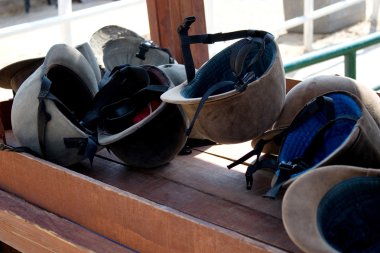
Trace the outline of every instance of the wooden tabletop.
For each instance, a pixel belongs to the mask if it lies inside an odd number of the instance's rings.
[[[263,198],[262,195],[269,189],[272,173],[265,171],[260,171],[254,174],[253,190],[247,190],[245,184],[245,165],[239,165],[232,170],[227,169],[227,165],[251,149],[250,142],[231,145],[216,145],[194,148],[190,155],[178,156],[167,165],[154,169],[135,169],[126,167],[114,156],[105,149],[99,152],[92,165],[85,161],[67,169],[29,155],[4,151],[0,152],[0,185],[1,189],[33,204],[30,211],[37,206],[46,212],[63,218],[68,222],[94,235],[100,235],[103,240],[116,243],[115,247],[121,244],[124,251],[109,251],[113,252],[127,252],[132,249],[141,252],[296,252],[300,252],[287,235],[281,220],[281,196],[274,200]],[[85,247],[75,240],[76,236],[67,238],[57,232],[58,236],[80,247]],[[0,234],[0,240],[19,247],[18,243]],[[37,221],[26,216],[27,221],[39,225]],[[8,213],[8,207],[0,205],[1,211]],[[90,249],[98,253],[106,251]],[[13,142],[9,133],[7,140]]]
[[[66,168],[28,154],[0,150],[0,215],[5,219],[0,219],[0,240],[23,252],[30,247],[41,247],[34,252],[52,252],[58,247],[63,252],[77,252],[77,250],[98,252],[197,252],[301,252],[289,238],[282,223],[281,214],[282,193],[275,201],[261,197],[269,189],[273,174],[264,170],[254,173],[253,190],[247,190],[244,175],[248,163],[238,165],[229,171],[228,165],[252,149],[250,142],[230,145],[212,145],[195,147],[189,155],[178,156],[167,165],[154,169],[136,169],[127,167],[111,153],[104,149],[98,152],[91,166],[88,161]],[[4,130],[0,132],[0,139],[11,145],[18,146],[17,142],[12,134],[9,117],[10,103],[0,103],[0,113]],[[107,246],[109,251],[97,246],[96,242]],[[288,89],[297,83],[287,80]],[[41,238],[46,238],[47,244],[41,243]],[[14,230],[22,231],[15,237]],[[46,226],[50,224],[59,224],[59,226]],[[70,237],[68,231],[75,231]],[[6,203],[16,203],[13,207]],[[252,162],[254,157],[247,161]]]

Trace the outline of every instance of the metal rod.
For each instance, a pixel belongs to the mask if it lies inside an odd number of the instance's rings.
[[[356,51],[353,51],[349,53],[344,55],[344,56],[345,76],[350,77],[354,79],[356,79]]]
[[[287,73],[318,63],[338,57],[342,56],[346,57],[345,61],[345,65],[346,75],[352,77],[356,77],[356,51],[370,46],[375,45],[380,43],[380,32],[377,32],[351,42],[344,43],[324,49],[308,53],[290,62],[284,64],[285,72]]]

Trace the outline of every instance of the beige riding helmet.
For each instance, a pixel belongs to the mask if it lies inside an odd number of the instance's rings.
[[[140,37],[138,34],[132,31],[122,27],[115,25],[109,25],[103,27],[95,32],[94,33],[91,37],[89,41],[89,43],[94,52],[95,55],[98,63],[99,63],[100,67],[104,68],[103,56],[103,52],[104,46],[108,41],[120,38],[133,37],[138,38],[136,37]]]
[[[380,129],[377,124],[360,99],[348,92],[339,91],[324,94],[310,101],[295,118],[284,134],[277,160],[277,168],[271,188],[265,196],[274,198],[283,186],[287,186],[296,180],[300,175],[327,165],[336,165],[341,164],[364,167],[377,167],[380,163],[380,151],[378,147],[380,143]]]
[[[21,85],[37,68],[41,66],[44,60],[43,56],[38,58],[35,58],[18,61],[13,63],[6,66],[0,70],[0,87],[7,89],[12,89],[15,93]]]
[[[105,26],[94,33],[90,40],[90,43],[93,48],[97,58],[106,71],[111,71],[114,67],[127,64],[134,66],[143,65],[152,65],[157,66],[159,65],[175,63],[175,61],[172,57],[168,49],[160,48],[157,44],[150,40],[146,40],[141,36],[134,32],[118,26]]]
[[[367,168],[341,165],[335,165],[318,168],[302,175],[288,188],[284,196],[282,206],[282,218],[285,229],[292,241],[304,252],[322,253],[333,252],[380,252],[380,243],[378,229],[380,225],[380,176],[380,170]]]
[[[171,55],[169,51],[161,48],[152,41],[146,41],[141,38],[131,37],[127,37],[108,41],[104,46],[104,54],[103,59],[106,70],[112,70],[114,67],[125,64],[128,64],[136,66],[143,65],[152,65],[157,66],[165,64],[170,64],[175,62]]]
[[[188,17],[179,29],[182,43],[188,81],[164,93],[161,98],[164,102],[181,105],[191,124],[186,134],[191,134],[192,126],[202,138],[219,143],[237,143],[250,140],[258,136],[271,127],[281,111],[285,98],[285,80],[283,67],[279,49],[272,35],[264,31],[247,30],[223,34],[209,34],[188,36],[187,31],[191,23],[195,21],[195,17]],[[243,38],[220,52],[208,61],[195,73],[189,46],[193,43],[210,43],[238,38]]]
[[[41,66],[44,61],[45,57],[36,57],[38,58],[25,59],[13,63],[6,66],[0,70],[0,87],[7,89],[12,89],[15,94],[19,87],[30,75],[34,73],[37,68]],[[88,43],[83,43],[75,47],[87,60],[90,64],[96,76],[98,82],[100,81],[101,77],[100,69],[96,61],[96,59],[91,47]]]
[[[76,49],[63,44],[59,44],[51,47],[46,56],[43,63],[32,75],[28,77],[18,90],[14,98],[11,114],[11,121],[14,134],[21,144],[46,159],[65,166],[76,163],[86,158],[91,158],[97,150],[97,145],[91,133],[82,127],[79,122],[91,105],[92,100],[98,90],[96,75],[86,58]]]
[[[94,98],[94,108],[88,112],[82,123],[89,128],[97,127],[99,145],[105,146],[121,160],[127,166],[142,168],[151,168],[163,165],[171,161],[184,146],[186,139],[185,133],[186,121],[182,112],[177,105],[168,104],[160,100],[160,95],[168,89],[174,87],[173,81],[180,82],[185,78],[184,66],[175,64],[157,67],[150,65],[133,66],[127,65],[115,68],[107,77],[107,81]],[[182,72],[184,77],[179,76]]]
[[[86,59],[90,65],[93,70],[96,77],[97,82],[99,83],[101,79],[101,70],[96,58],[95,54],[92,48],[88,42],[86,42],[81,44],[80,44],[75,47]]]
[[[321,75],[319,76],[311,77],[304,80],[291,89],[286,95],[285,102],[281,113],[274,124],[272,128],[267,131],[262,135],[257,137],[252,140],[252,147],[255,147],[258,142],[262,139],[271,141],[264,146],[263,152],[265,153],[278,154],[281,141],[272,141],[274,137],[281,133],[288,128],[296,116],[308,102],[319,96],[329,92],[340,91],[346,91],[358,97],[366,108],[375,121],[378,126],[380,126],[380,99],[375,91],[353,79],[344,76],[328,75]]]

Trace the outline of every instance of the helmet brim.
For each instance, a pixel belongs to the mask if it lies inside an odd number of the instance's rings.
[[[185,87],[187,85],[187,81],[167,91],[163,94],[161,95],[161,99],[166,102],[174,104],[199,104],[202,98],[202,97],[191,98],[187,98],[182,95],[182,91]],[[235,90],[232,90],[227,92],[207,97],[207,103],[227,98],[237,94],[239,94],[239,92]]]
[[[357,177],[380,176],[380,170],[376,169],[370,169],[351,166],[338,165],[334,166],[321,167],[316,170],[313,170],[298,177],[289,187],[285,193],[282,206],[282,217],[285,229],[293,242],[301,249],[306,252],[338,252],[324,238],[319,227],[317,217],[317,213],[319,205],[322,199],[327,193],[331,189],[340,182],[352,178]]]
[[[44,60],[44,57],[37,58],[33,58],[20,61],[12,63],[13,64],[8,65],[0,70],[0,88],[11,89],[16,92],[23,82],[40,66],[41,66]]]

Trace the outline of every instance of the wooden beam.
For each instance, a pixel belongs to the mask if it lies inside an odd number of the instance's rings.
[[[53,213],[66,218],[82,226],[121,244],[125,245],[142,252],[211,252],[283,252],[282,250],[254,239],[242,235],[236,232],[213,224],[151,201],[67,169],[34,157],[12,152],[0,151],[0,188],[13,193],[22,198]],[[114,172],[108,167],[104,167],[110,174]]]
[[[189,34],[206,34],[206,25],[204,8],[204,4],[203,0],[147,0],[147,4],[151,39],[157,43],[162,47],[170,49],[174,57],[179,63],[183,63],[183,60],[180,41],[177,32],[177,28],[183,21],[185,17],[191,16],[195,16],[197,20],[192,26],[189,31]],[[203,63],[207,61],[209,57],[208,50],[208,46],[203,44],[198,44],[196,45],[191,45],[191,48],[195,66],[199,68]]]
[[[63,218],[57,216],[44,210],[30,204],[25,201],[10,194],[0,190],[0,238],[2,242],[21,252],[36,252],[40,253],[47,252],[105,252],[110,252],[130,253],[135,252],[125,247],[115,243]],[[17,252],[14,250],[9,252]]]

